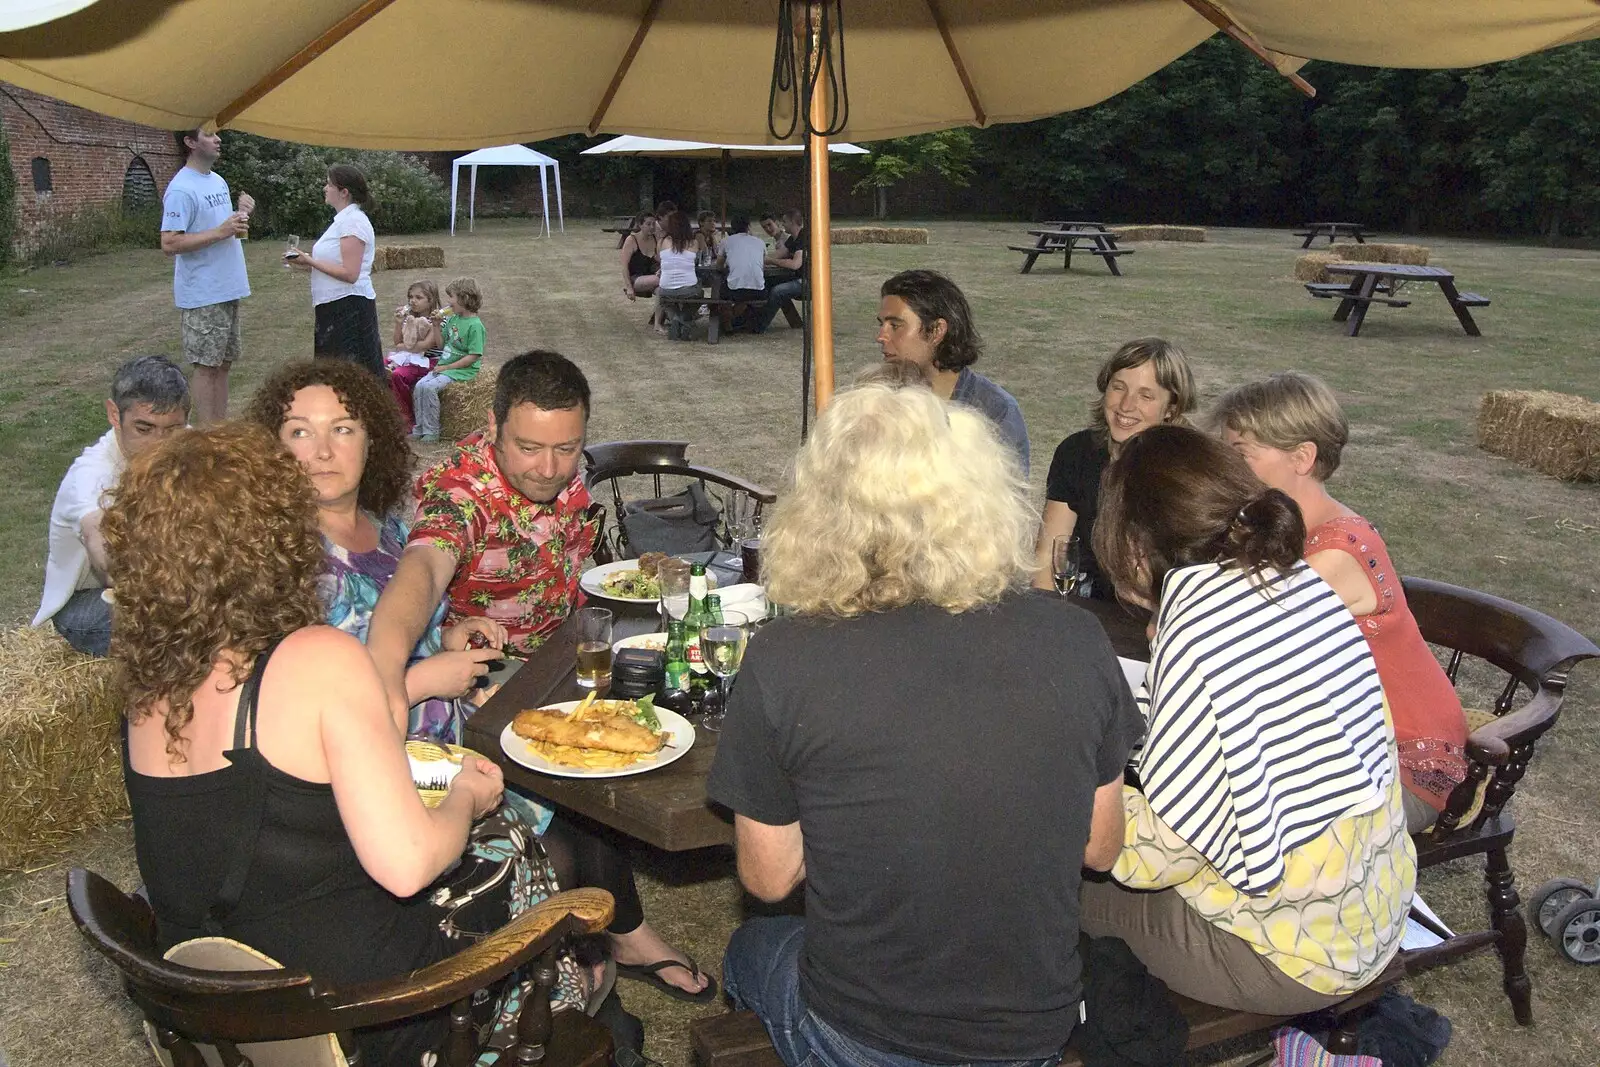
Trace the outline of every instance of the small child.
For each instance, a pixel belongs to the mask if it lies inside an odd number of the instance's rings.
[[[390,372],[390,385],[409,431],[413,424],[413,391],[416,384],[432,370],[443,343],[439,325],[442,315],[437,286],[431,280],[418,280],[407,289],[407,303],[397,309],[392,343],[395,347],[385,355],[385,364]]]
[[[417,382],[413,394],[416,424],[411,436],[427,443],[437,442],[440,434],[440,391],[452,382],[472,380],[477,376],[485,346],[485,328],[477,313],[481,307],[481,295],[474,278],[459,278],[449,284],[445,291],[452,314],[447,315],[441,328],[444,351],[432,372]]]

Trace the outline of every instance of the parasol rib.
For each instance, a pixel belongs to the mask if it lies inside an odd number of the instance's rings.
[[[1183,0],[1188,6],[1254,54],[1288,80],[1307,97],[1316,97],[1316,88],[1296,73],[1281,70],[1274,58],[1275,54],[1259,43],[1252,35],[1237,24],[1225,13],[1209,0]]]
[[[649,0],[634,36],[587,127],[588,135],[593,136],[598,132],[613,101],[660,9],[662,0]]]
[[[987,125],[986,114],[982,106],[942,13],[936,0],[926,0],[926,4],[942,39],[957,75],[969,101],[973,113],[975,124],[982,127]]]
[[[246,110],[389,6],[395,0],[366,0],[360,6],[321,35],[219,112],[215,120],[218,127],[225,127]]]

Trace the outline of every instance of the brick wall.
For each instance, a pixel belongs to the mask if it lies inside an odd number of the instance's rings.
[[[24,241],[44,216],[96,203],[121,202],[128,167],[137,156],[149,167],[157,199],[182,162],[170,132],[105,116],[0,81],[0,119],[10,143],[10,163],[17,182],[18,236]],[[33,160],[40,158],[50,161],[51,192],[36,193]]]

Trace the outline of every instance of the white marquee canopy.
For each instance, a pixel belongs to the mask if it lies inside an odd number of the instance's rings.
[[[480,149],[454,159],[452,163],[451,204],[451,235],[455,233],[460,168],[464,165],[470,167],[469,188],[469,233],[475,225],[475,198],[478,166],[534,166],[539,168],[541,189],[543,200],[543,234],[547,236],[551,233],[548,216],[549,202],[548,172],[553,168],[560,229],[564,234],[564,210],[562,202],[559,162],[553,158],[520,144]]]

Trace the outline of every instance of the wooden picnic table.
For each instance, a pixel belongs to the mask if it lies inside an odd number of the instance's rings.
[[[1489,306],[1489,299],[1476,293],[1462,293],[1456,289],[1452,272],[1441,267],[1382,263],[1334,263],[1324,268],[1331,275],[1349,275],[1351,280],[1344,288],[1333,284],[1311,284],[1306,287],[1316,296],[1338,299],[1339,303],[1333,317],[1335,321],[1347,322],[1347,335],[1353,337],[1358,335],[1370,304],[1377,303],[1398,307],[1408,306],[1411,301],[1399,296],[1399,285],[1413,282],[1437,284],[1468,336],[1481,336],[1469,308]],[[1380,283],[1387,283],[1387,295],[1379,293]]]
[[[1294,236],[1303,237],[1302,249],[1309,248],[1316,237],[1326,237],[1331,246],[1341,235],[1353,238],[1358,243],[1365,243],[1364,237],[1372,234],[1361,224],[1352,222],[1311,222],[1303,225],[1300,231],[1295,232]]]
[[[1099,223],[1085,223],[1070,227],[1052,227],[1027,230],[1028,234],[1036,238],[1035,244],[1031,246],[1008,245],[1011,250],[1026,253],[1020,273],[1028,274],[1039,257],[1043,255],[1065,254],[1064,271],[1071,269],[1072,252],[1081,243],[1086,245],[1086,251],[1103,259],[1113,275],[1121,276],[1116,258],[1134,251],[1118,249],[1115,235]]]
[[[579,698],[586,693],[575,684],[576,630],[570,618],[467,723],[463,743],[501,765],[507,781],[560,808],[666,851],[683,851],[733,843],[731,812],[709,802],[704,785],[716,753],[718,734],[696,727],[696,741],[688,753],[664,767],[628,777],[597,779],[562,778],[531,771],[504,755],[498,740],[505,725],[521,710]],[[1118,604],[1082,599],[1077,604],[1099,617],[1119,655],[1143,660],[1149,656],[1143,621]],[[613,604],[616,638],[655,631],[659,624],[653,606],[625,607]]]

